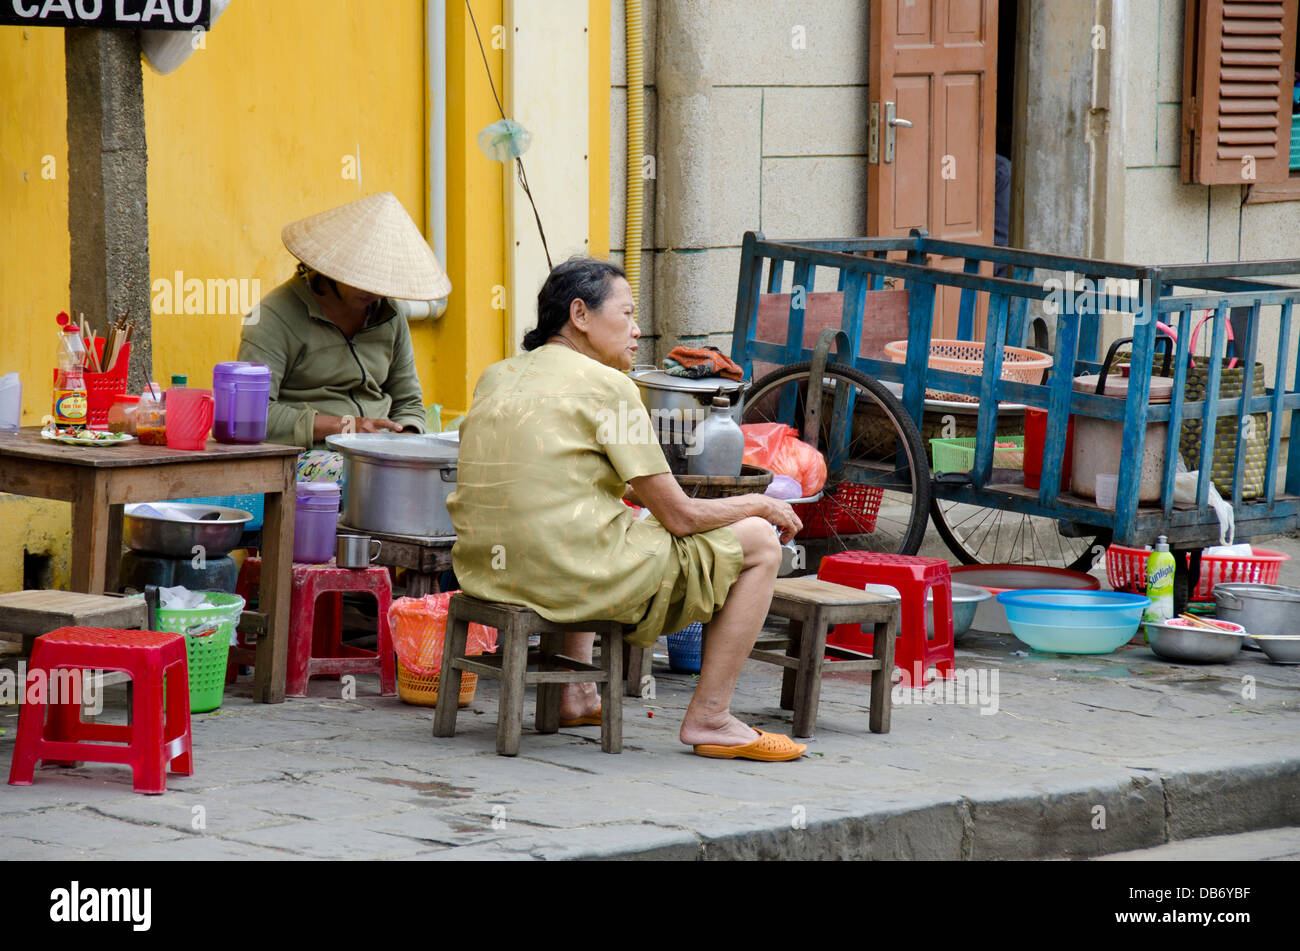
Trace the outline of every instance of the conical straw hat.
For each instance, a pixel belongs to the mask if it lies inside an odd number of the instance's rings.
[[[282,232],[282,240],[289,251],[311,269],[345,284],[382,296],[408,300],[435,300],[448,296],[452,286],[435,255],[398,199],[389,191],[360,199],[286,225]]]

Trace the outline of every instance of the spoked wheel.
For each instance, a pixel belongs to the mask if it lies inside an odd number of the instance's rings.
[[[1104,554],[1110,540],[1110,531],[1064,526],[1056,519],[1034,516],[998,508],[940,499],[936,494],[932,501],[931,515],[937,530],[955,556],[966,564],[1023,564],[1062,568],[1086,572],[1094,567],[1104,565]]]
[[[816,446],[827,460],[828,477],[816,526],[801,512],[806,527],[800,543],[813,540],[810,536],[826,537],[828,550],[854,549],[914,555],[922,543],[928,522],[931,490],[928,460],[917,427],[900,402],[879,382],[847,364],[827,363],[821,379],[821,412],[816,424]],[[807,415],[811,364],[804,362],[781,368],[757,380],[745,400],[744,423],[785,423],[803,434]]]

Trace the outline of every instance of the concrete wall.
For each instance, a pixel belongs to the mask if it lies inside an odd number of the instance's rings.
[[[663,215],[672,213],[680,185],[659,175],[646,183],[642,296],[642,332],[653,341],[656,360],[679,342],[714,345],[729,353],[739,268],[739,247],[745,230],[760,230],[772,238],[846,237],[865,233],[868,5],[860,0],[807,0],[796,5],[776,0],[711,0],[708,7],[710,142],[692,150],[701,165],[682,165],[681,173],[708,175],[710,200],[707,223],[688,245],[669,247]],[[611,76],[610,243],[614,260],[622,260],[624,229],[626,78],[623,42],[623,1],[613,0],[611,12]],[[664,70],[653,50],[666,0],[644,0],[646,155],[656,155],[663,119],[656,78]],[[689,255],[689,267],[703,269],[703,277],[683,296],[676,280],[664,287],[665,255]],[[656,306],[671,296],[671,307]]]

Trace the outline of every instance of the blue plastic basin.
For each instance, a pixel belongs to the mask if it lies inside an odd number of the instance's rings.
[[[1150,602],[1146,596],[1120,592],[1053,589],[1028,589],[1000,593],[996,598],[1004,607],[1011,630],[1016,637],[1034,650],[1047,653],[1090,654],[1110,653],[1133,637]]]

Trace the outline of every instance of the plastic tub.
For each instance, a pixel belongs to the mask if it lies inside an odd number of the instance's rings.
[[[1004,606],[1013,635],[1036,651],[1050,653],[1084,654],[1109,654],[1129,641],[1137,631],[1144,612],[1151,602],[1145,596],[1121,592],[1086,591],[1053,589],[1029,589],[1018,591],[1005,591],[997,596],[997,601]]]
[[[320,564],[326,563],[334,556],[340,503],[340,485],[330,482],[297,482],[293,561],[298,562]]]
[[[1098,579],[1088,574],[1046,566],[995,564],[955,566],[951,570],[952,581],[982,587],[994,595],[1010,590],[1045,589],[1099,590],[1101,586]],[[1008,623],[1004,607],[995,599],[990,599],[979,604],[972,627],[977,631],[1009,634],[1013,632]]]
[[[213,391],[214,401],[213,438],[222,443],[259,443],[265,439],[271,380],[271,370],[263,364],[232,361],[215,364],[213,374]]]

